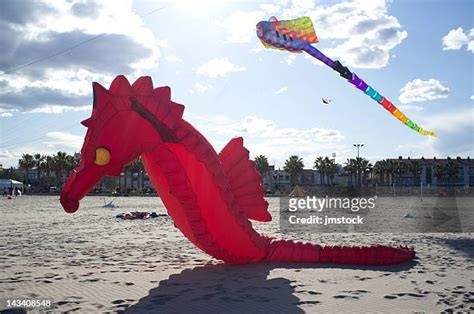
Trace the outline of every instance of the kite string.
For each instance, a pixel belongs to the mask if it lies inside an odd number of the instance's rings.
[[[65,49],[48,56],[43,57],[41,58],[27,63],[16,67],[13,67],[7,70],[1,72],[0,75],[10,74],[27,67],[36,64],[53,58],[63,54],[71,51],[79,47],[95,40],[106,34],[102,33],[81,42]],[[141,15],[139,15],[140,18],[144,18],[150,15],[168,7],[170,5],[166,5],[159,8],[153,10],[145,14]]]
[[[74,49],[94,40],[95,40],[104,35],[105,34],[99,34],[82,42],[70,47],[56,53],[30,62],[10,69],[2,72],[1,75],[8,74],[10,74],[17,71],[29,66],[42,62],[60,55],[73,50]]]

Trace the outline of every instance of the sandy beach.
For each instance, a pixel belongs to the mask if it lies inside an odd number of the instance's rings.
[[[413,246],[418,254],[413,263],[390,267],[356,267],[310,264],[267,264],[236,266],[225,265],[198,250],[175,228],[169,217],[140,221],[126,221],[114,218],[118,212],[137,210],[167,212],[158,197],[118,198],[113,202],[120,207],[113,210],[102,208],[104,201],[102,197],[85,197],[78,213],[71,215],[64,213],[56,196],[22,196],[12,200],[2,199],[0,203],[1,218],[0,269],[0,299],[15,298],[49,298],[53,300],[53,312],[77,312],[82,313],[123,311],[133,313],[151,312],[158,313],[238,313],[367,312],[409,312],[474,311],[474,264],[474,238],[472,234],[461,233],[403,234],[368,234],[354,233],[344,234],[300,232],[290,234],[292,238],[327,244],[372,244],[376,243]],[[253,223],[260,232],[277,237],[291,237],[279,231],[278,198],[269,198],[272,223]],[[3,300],[1,310],[7,309]]]

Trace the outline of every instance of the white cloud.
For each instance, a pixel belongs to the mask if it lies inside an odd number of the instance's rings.
[[[0,164],[4,167],[2,168],[17,167],[18,165],[18,161],[21,157],[23,153],[22,152],[7,150],[3,150],[5,151],[0,151]],[[24,152],[27,150],[23,151]]]
[[[421,106],[413,105],[399,105],[398,107],[401,111],[406,112],[420,112],[424,110],[425,109]]]
[[[469,33],[464,33],[463,28],[459,27],[457,29],[453,29],[449,31],[447,35],[445,35],[442,39],[443,46],[443,50],[457,50],[462,49],[465,45],[468,51],[474,52],[474,28],[469,31]]]
[[[280,8],[278,5],[274,4],[261,4],[260,7],[263,10],[268,14],[273,14],[278,12]]]
[[[47,141],[43,143],[47,145],[50,147],[54,147],[63,146],[72,148],[76,149],[80,149],[82,145],[83,141],[83,136],[77,135],[72,134],[68,132],[52,131],[54,132],[49,132],[46,134],[48,138],[50,138],[54,141]]]
[[[212,85],[206,83],[202,83],[198,82],[194,84],[194,90],[199,93],[203,93],[212,88]]]
[[[233,13],[222,21],[221,20],[218,24],[225,29],[224,30],[225,34],[227,34],[226,41],[230,43],[248,43],[255,39],[255,27],[257,22],[265,18],[265,11],[252,11],[248,12],[242,11],[238,11]]]
[[[89,98],[92,90],[90,85],[92,80],[107,84],[118,73],[134,76],[138,76],[145,71],[157,66],[161,47],[167,46],[166,41],[158,39],[144,24],[142,20],[132,9],[132,0],[127,0],[118,2],[100,1],[62,0],[64,1],[35,1],[31,3],[17,2],[1,7],[5,17],[0,26],[0,31],[10,36],[3,36],[5,50],[0,51],[1,68],[9,70],[64,50],[83,42],[84,45],[0,77],[0,106],[13,107],[25,111],[48,105],[80,106]]]
[[[310,15],[314,21],[317,21],[317,34],[320,39],[335,39],[343,43],[336,43],[336,46],[326,49],[325,52],[332,57],[338,58],[349,66],[360,68],[381,68],[386,66],[390,59],[390,51],[401,43],[409,34],[402,28],[396,17],[392,16],[387,13],[387,3],[384,1],[352,1],[348,2],[339,3],[329,6],[318,6]]]
[[[410,143],[398,146],[398,150],[408,155],[417,156],[435,156],[440,157],[453,156],[460,156],[465,157],[474,155],[474,148],[472,144],[474,141],[474,108],[465,108],[453,112],[439,113],[431,116],[427,115],[420,117],[421,124],[429,130],[433,130],[437,133],[437,137],[418,137],[418,141],[414,143]]]
[[[281,88],[276,91],[275,94],[281,94],[287,91],[289,89],[285,86]]]
[[[16,75],[10,75],[6,77],[0,77],[0,83],[4,83],[6,87],[0,88],[0,94],[5,94],[12,91],[19,94],[28,89],[47,90],[56,93],[66,93],[73,96],[85,96],[90,94],[91,90],[91,81],[98,81],[102,82],[107,81],[112,81],[113,77],[111,75],[107,75],[96,73],[83,69],[79,69],[74,72],[68,70],[52,69],[47,69],[43,71],[47,78],[42,80],[31,79],[20,74]]]
[[[65,112],[74,111],[72,112],[85,111],[90,111],[92,107],[91,105],[78,106],[74,106],[52,105],[46,105],[41,107],[35,108],[29,111],[26,111],[26,113],[43,113],[60,114]]]
[[[204,75],[213,78],[224,77],[228,73],[239,72],[247,70],[245,67],[234,64],[226,58],[215,58],[200,66],[198,68],[195,72],[199,75]]]
[[[296,56],[293,54],[291,54],[285,57],[285,62],[289,65],[290,65],[296,60]]]
[[[469,33],[468,35],[470,39],[470,40],[468,44],[467,48],[470,52],[474,53],[474,28],[472,28]]]
[[[313,0],[295,0],[291,1],[279,1],[280,4],[284,7],[281,16],[282,19],[292,19],[299,16],[303,16],[312,11],[315,7]]]
[[[329,156],[333,152],[342,153],[345,149],[344,145],[340,142],[345,138],[340,131],[331,129],[315,128],[311,128],[305,129],[281,127],[271,120],[248,116],[238,121],[225,117],[206,119],[202,118],[198,119],[203,129],[211,134],[228,137],[237,136],[242,136],[245,140],[245,145],[250,151],[252,155],[264,154],[281,165],[290,155],[295,154],[300,155],[305,161],[306,166],[312,167],[313,162],[316,155],[325,155]]]
[[[455,133],[461,130],[468,128],[474,129],[474,108],[468,108],[470,109],[457,110],[459,111],[438,114],[423,118],[426,120],[425,124],[427,128],[430,128],[434,130],[449,133]],[[474,132],[467,133],[472,137]]]
[[[180,58],[174,55],[169,55],[171,56],[167,56],[166,55],[165,60],[171,63],[183,63],[183,60]]]
[[[471,95],[470,99],[473,100],[474,100],[474,95]]]
[[[287,128],[279,128],[273,121],[252,116],[248,116],[241,120],[230,124],[214,127],[215,131],[222,134],[244,135],[244,134],[279,142],[303,142],[307,141],[316,142],[336,142],[341,141],[344,137],[339,130],[316,128],[305,129]]]
[[[390,51],[401,43],[408,35],[399,22],[397,18],[388,14],[388,1],[380,0],[376,1],[370,0],[356,0],[326,5],[315,5],[312,0],[296,0],[290,1],[282,0],[269,7],[261,6],[262,10],[247,12],[240,11],[231,15],[221,24],[229,35],[227,41],[237,43],[247,43],[258,40],[255,34],[255,24],[259,21],[268,18],[271,13],[284,19],[290,19],[300,16],[309,16],[313,20],[317,35],[322,40],[331,40],[332,46],[323,51],[333,58],[338,58],[348,66],[360,68],[378,68],[385,67],[390,59]]]
[[[15,109],[4,109],[0,108],[0,117],[4,118],[8,118],[13,116],[13,113],[15,113],[19,111]]]
[[[413,102],[418,102],[439,99],[448,98],[450,89],[438,80],[431,78],[431,79],[424,81],[420,79],[416,79],[408,82],[400,91],[399,99],[401,103],[405,104]]]

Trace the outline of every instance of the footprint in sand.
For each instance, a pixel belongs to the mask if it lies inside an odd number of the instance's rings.
[[[338,299],[359,299],[359,297],[358,296],[342,295],[337,295],[333,296],[333,298]]]
[[[384,298],[389,299],[395,299],[398,297],[394,295],[385,295]]]
[[[300,305],[312,305],[319,304],[322,302],[318,301],[299,301],[299,302],[295,304]]]
[[[409,296],[410,297],[418,298],[422,298],[426,296],[427,295],[412,293],[398,293],[390,295],[385,295],[384,298],[389,299],[395,299],[401,297]]]

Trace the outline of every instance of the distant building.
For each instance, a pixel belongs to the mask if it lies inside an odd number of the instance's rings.
[[[285,193],[291,191],[293,188],[291,181],[293,181],[293,185],[310,186],[320,185],[322,181],[319,171],[311,169],[303,169],[301,173],[296,174],[292,180],[289,173],[285,170],[277,169],[272,165],[264,175],[262,180],[264,186],[267,191],[274,192],[281,192]]]
[[[405,165],[400,172],[394,174],[393,179],[393,183],[399,186],[413,186],[423,184],[423,185],[438,186],[474,186],[474,160],[472,160],[468,157],[464,159],[459,157],[453,158],[439,159],[435,157],[430,159],[426,158],[421,158],[417,159],[413,158],[402,158],[401,156],[397,159],[388,159],[395,163],[396,161]],[[457,167],[457,172],[450,174],[446,173],[446,168],[449,164],[453,165],[453,168]],[[415,175],[412,165],[417,162],[419,166],[419,171]]]
[[[26,174],[27,174],[26,170],[22,168],[13,168],[13,174],[21,178],[23,178],[23,180],[27,180],[28,184],[37,183],[38,179],[38,175],[37,168],[35,167],[28,170],[28,175],[26,179]]]

